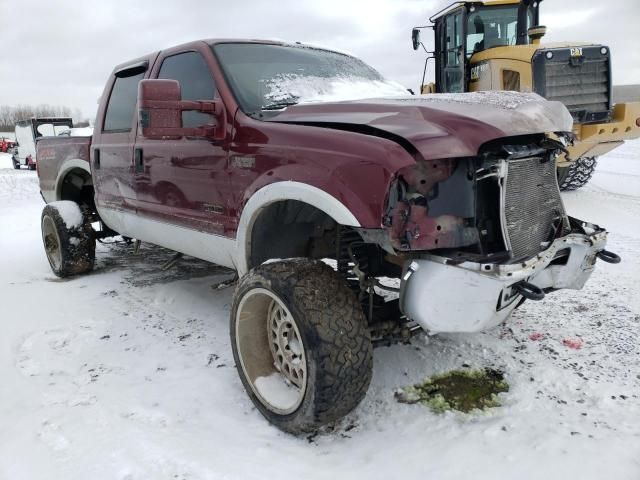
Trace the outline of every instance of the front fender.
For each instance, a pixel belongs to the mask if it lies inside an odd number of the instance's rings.
[[[279,181],[267,185],[258,190],[249,198],[244,207],[241,214],[236,241],[236,268],[242,277],[248,270],[248,254],[251,250],[251,234],[254,224],[262,209],[275,202],[287,200],[296,200],[312,205],[325,213],[341,225],[360,227],[361,224],[349,207],[336,197],[324,190],[312,185],[295,181]]]
[[[268,187],[272,191],[278,191],[281,197],[270,201],[285,200],[299,200],[317,207],[343,225],[352,225],[342,222],[328,211],[323,209],[321,205],[328,207],[333,202],[321,200],[313,191],[326,193],[340,204],[357,220],[358,226],[369,228],[380,228],[389,189],[396,172],[392,172],[380,164],[353,158],[353,161],[343,163],[330,169],[309,165],[291,164],[278,167],[257,178],[244,192],[242,203],[244,207],[240,215],[244,218],[246,206],[260,192]],[[286,183],[311,187],[297,190],[295,195],[301,195],[301,198],[293,198],[284,187],[274,185]]]

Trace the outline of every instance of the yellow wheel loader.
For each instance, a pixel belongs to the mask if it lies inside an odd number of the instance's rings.
[[[611,53],[607,46],[590,43],[540,43],[547,27],[539,25],[539,11],[541,0],[486,0],[456,2],[432,16],[430,25],[414,28],[412,32],[413,49],[417,51],[421,47],[429,54],[425,63],[421,90],[421,94],[502,90],[534,92],[548,99],[562,102],[573,116],[576,140],[565,155],[558,159],[558,179],[561,190],[574,190],[586,184],[593,174],[597,158],[622,144],[624,140],[640,137],[640,102],[612,105]],[[435,36],[434,51],[427,51],[420,39],[420,29],[432,28]],[[424,84],[428,61],[435,58],[435,83]]]

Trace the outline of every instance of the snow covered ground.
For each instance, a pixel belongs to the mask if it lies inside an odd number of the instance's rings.
[[[571,214],[609,227],[610,249],[624,257],[621,265],[600,264],[584,291],[551,294],[545,302],[527,302],[505,326],[483,334],[418,337],[412,345],[376,349],[372,387],[362,404],[333,431],[307,438],[287,436],[269,425],[252,406],[235,371],[228,338],[228,315],[232,288],[211,288],[231,276],[227,270],[192,259],[165,273],[158,268],[171,254],[159,248],[145,247],[138,256],[124,254],[131,248],[121,244],[99,247],[97,268],[91,275],[62,281],[52,275],[41,245],[39,219],[42,206],[35,172],[13,170],[8,155],[0,156],[0,430],[0,479],[263,479],[267,478],[460,479],[640,479],[640,209],[640,142],[630,143],[602,159],[592,185],[563,197]],[[419,381],[430,374],[467,366],[503,368],[512,390],[502,396],[503,406],[485,414],[435,414],[421,406],[396,403],[394,389]]]

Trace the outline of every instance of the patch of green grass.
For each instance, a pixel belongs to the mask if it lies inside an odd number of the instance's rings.
[[[443,412],[447,410],[456,410],[466,413],[476,410],[480,410],[500,406],[497,395],[502,392],[506,392],[510,389],[501,372],[490,369],[480,369],[476,370],[456,370],[428,377],[424,382],[404,388],[395,395],[398,401],[409,403],[421,403],[429,407],[436,412]]]

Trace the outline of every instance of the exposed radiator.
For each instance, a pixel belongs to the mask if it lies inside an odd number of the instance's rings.
[[[529,158],[508,161],[508,172],[502,192],[502,205],[505,237],[510,245],[514,261],[532,257],[539,253],[546,248],[546,242],[550,241],[558,230],[564,228],[565,210],[561,199],[556,176],[556,166],[553,160],[542,162],[542,158]]]

